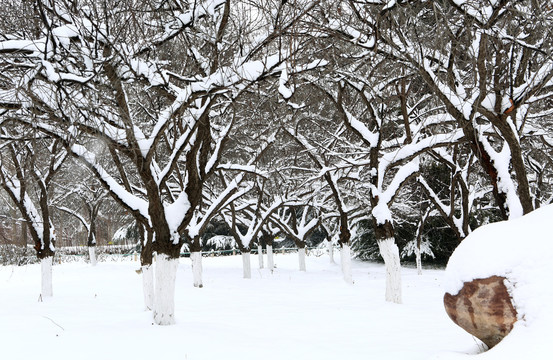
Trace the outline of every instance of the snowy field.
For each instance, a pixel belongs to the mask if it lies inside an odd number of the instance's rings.
[[[339,265],[330,264],[327,256],[307,256],[307,273],[297,271],[297,254],[276,254],[275,259],[277,268],[273,274],[265,270],[253,270],[251,280],[242,279],[241,256],[204,258],[204,289],[193,288],[189,259],[181,258],[177,276],[176,307],[177,324],[173,326],[153,326],[150,313],[143,310],[141,277],[134,271],[140,266],[131,260],[103,262],[94,267],[83,262],[54,265],[54,297],[39,303],[40,265],[0,267],[0,340],[2,359],[226,359],[277,359],[281,360],[310,359],[469,359],[481,351],[480,342],[453,324],[446,314],[442,305],[444,271],[427,269],[420,277],[414,268],[403,268],[403,305],[384,302],[384,267],[380,264],[352,262],[355,285],[347,285],[342,279]],[[252,256],[252,265],[257,266],[257,257]]]

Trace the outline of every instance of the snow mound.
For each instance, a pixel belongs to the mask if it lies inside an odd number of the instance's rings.
[[[553,219],[553,205],[549,205],[524,216],[511,220],[485,225],[471,233],[458,247],[452,255],[447,266],[445,291],[453,295],[457,294],[465,282],[497,275],[507,278],[506,284],[518,314],[518,320],[510,334],[497,346],[492,349],[486,357],[500,353],[511,359],[515,353],[520,353],[521,357],[528,358],[528,351],[540,359],[551,353],[548,344],[553,335],[551,328],[553,321],[553,260],[553,229],[550,223]]]

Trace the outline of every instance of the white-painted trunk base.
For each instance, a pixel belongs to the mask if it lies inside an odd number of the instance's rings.
[[[53,257],[49,256],[41,259],[41,293],[42,297],[53,297],[52,274],[52,269]]]
[[[251,279],[251,267],[250,252],[242,252],[243,272],[243,278],[247,279]]]
[[[91,266],[96,266],[97,262],[96,255],[96,247],[94,246],[90,246],[88,247],[89,253],[89,258]]]
[[[267,258],[267,263],[268,269],[272,272],[273,272],[274,266],[274,261],[273,250],[272,245],[268,245],[266,246]]]
[[[261,245],[258,245],[257,250],[258,248],[258,253],[259,269],[263,269],[264,267],[263,254],[263,250]]]
[[[300,271],[306,271],[306,252],[305,248],[299,248],[298,250],[299,268]]]
[[[200,252],[191,252],[190,256],[192,264],[193,279],[193,283],[194,287],[203,288],[202,271],[203,271],[202,266],[202,253]]]
[[[393,238],[389,238],[378,242],[380,253],[384,260],[386,271],[386,290],[385,297],[386,301],[396,303],[402,303],[401,280],[401,267],[400,263],[399,250]]]
[[[334,247],[332,241],[325,241],[327,242],[327,246],[329,257],[330,262],[331,264],[335,264],[334,255]]]
[[[144,298],[144,302],[146,310],[150,311],[153,309],[154,301],[154,271],[152,265],[141,266],[142,273],[143,291]]]
[[[176,274],[179,262],[178,258],[174,259],[169,258],[166,254],[158,254],[157,257],[155,272],[155,292],[153,312],[154,323],[158,325],[170,325],[175,323],[174,306]]]
[[[341,260],[341,266],[343,277],[345,282],[349,284],[353,284],[352,272],[351,261],[351,252],[350,248],[348,244],[342,244],[341,251],[340,250]]]
[[[418,273],[418,275],[422,275],[422,267],[421,252],[419,247],[417,247],[415,251],[416,258],[416,262]]]

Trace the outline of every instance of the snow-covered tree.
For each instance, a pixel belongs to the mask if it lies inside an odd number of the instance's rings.
[[[179,254],[187,228],[201,202],[203,184],[216,169],[228,130],[234,124],[228,112],[233,101],[251,85],[273,75],[316,67],[321,63],[287,64],[295,50],[280,44],[278,38],[297,22],[313,4],[280,5],[275,13],[261,4],[220,0],[170,4],[151,1],[140,3],[121,3],[117,8],[101,7],[95,2],[76,4],[53,0],[37,2],[42,21],[40,35],[30,40],[16,36],[0,42],[0,54],[21,60],[25,65],[18,68],[21,74],[10,84],[17,93],[9,96],[4,107],[23,115],[32,110],[41,114],[32,121],[21,115],[17,120],[63,140],[64,145],[92,171],[115,200],[153,233],[153,248],[157,255],[154,307],[154,319],[157,324],[174,324],[174,286]],[[83,137],[100,140],[111,156],[107,159],[99,159]]]
[[[52,264],[55,248],[56,232],[52,220],[51,204],[50,196],[52,181],[61,168],[67,156],[67,152],[61,145],[60,141],[56,140],[42,139],[35,133],[37,137],[31,136],[27,139],[22,139],[17,142],[11,140],[0,146],[0,184],[18,209],[27,224],[37,255],[41,262],[41,294],[44,298],[53,296],[52,275]],[[18,128],[9,129],[5,127],[1,130],[4,139],[16,139],[12,132]]]
[[[525,140],[531,136],[536,118],[547,116],[543,111],[543,104],[551,98],[551,84],[553,77],[553,70],[548,30],[551,24],[549,7],[546,1],[500,1],[483,4],[476,1],[466,0],[435,3],[413,2],[406,6],[386,6],[372,5],[366,8],[356,5],[352,5],[360,18],[369,19],[378,29],[379,50],[406,64],[422,78],[432,93],[442,102],[450,116],[454,119],[491,183],[495,200],[504,218],[521,216],[534,208],[523,149]]]
[[[273,213],[286,204],[286,200],[282,198],[277,198],[268,204],[263,200],[266,196],[262,183],[256,181],[250,187],[250,197],[238,199],[232,202],[224,209],[221,212],[222,217],[229,227],[232,235],[241,252],[243,261],[243,277],[248,279],[251,278],[251,259],[250,261],[251,248],[261,232],[263,227],[266,225]]]
[[[103,188],[96,183],[95,179],[90,177],[81,184],[73,184],[75,187],[69,189],[60,196],[54,200],[56,208],[76,218],[85,228],[87,232],[87,244],[89,251],[89,259],[92,266],[96,266],[96,244],[97,246],[96,231],[97,221],[103,203],[106,199],[107,193]],[[82,213],[80,209],[84,210]]]

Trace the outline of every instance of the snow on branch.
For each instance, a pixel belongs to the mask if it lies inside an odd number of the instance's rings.
[[[148,208],[148,203],[144,200],[134,195],[128,191],[121,185],[98,163],[94,154],[81,145],[73,144],[70,149],[73,154],[79,159],[95,174],[98,179],[110,192],[118,201],[122,205],[131,210],[139,213],[144,219],[149,219]]]

